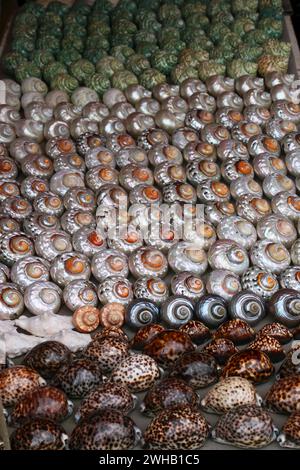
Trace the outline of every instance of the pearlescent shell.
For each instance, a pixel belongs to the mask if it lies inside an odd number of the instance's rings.
[[[228,239],[233,240],[245,249],[247,250],[250,249],[253,244],[256,241],[257,237],[256,231],[254,225],[247,220],[241,217],[237,216],[230,216],[221,220],[217,227],[217,234],[220,239]]]
[[[49,269],[50,265],[47,261],[42,258],[34,257],[29,257],[24,258],[19,260],[12,266],[11,273],[11,280],[15,283],[23,290],[29,285],[34,282],[39,281],[49,281]]]
[[[126,279],[120,276],[112,276],[105,279],[99,283],[98,290],[98,296],[101,303],[105,304],[113,302],[117,302],[121,303],[125,305],[129,304],[133,298],[132,286],[130,282]]]
[[[68,437],[63,428],[58,424],[49,419],[43,418],[35,418],[30,420],[14,431],[11,436],[11,446],[13,450],[33,450],[37,451],[46,450],[61,450],[65,449]]]
[[[61,305],[61,301],[62,293],[61,289],[54,283],[49,281],[36,281],[26,287],[24,294],[24,301],[25,305],[30,312],[35,315],[48,314],[53,314],[58,313]]]
[[[300,408],[300,401],[299,397],[300,393],[300,378],[299,374],[296,374],[282,378],[281,378],[272,385],[265,398],[265,403],[268,408],[276,412],[285,414],[289,414],[297,411],[298,412]]]
[[[222,372],[221,377],[224,378],[235,376],[242,377],[249,380],[255,384],[262,383],[270,379],[274,372],[274,367],[271,361],[268,356],[264,353],[260,351],[256,350],[245,350],[237,353],[232,356],[229,359]]]
[[[52,261],[55,257],[64,252],[69,252],[72,250],[72,246],[71,242],[70,235],[63,231],[53,231],[47,232],[45,231],[36,237],[35,244],[36,251],[38,255],[44,258],[49,261]]]
[[[192,242],[188,242],[179,242],[172,246],[169,251],[168,256],[168,261],[170,266],[175,272],[179,273],[183,271],[187,271],[196,275],[200,275],[205,272],[208,264],[206,252],[204,250],[201,246],[196,246]]]
[[[144,247],[139,249],[129,257],[129,267],[132,274],[137,278],[144,276],[158,276],[164,277],[167,273],[168,264],[167,260],[165,256],[162,252],[158,250],[153,248]]]
[[[288,251],[286,247],[282,244],[278,243],[274,243],[269,240],[258,240],[252,247],[250,251],[250,257],[253,264],[259,267],[264,270],[269,271],[273,273],[278,274],[286,269],[290,265],[291,259]]]
[[[159,378],[160,374],[158,367],[154,359],[144,354],[132,354],[119,363],[112,372],[111,377],[112,381],[126,386],[131,392],[141,392],[146,390],[151,387],[158,378]]]
[[[182,295],[187,297],[193,300],[198,300],[205,292],[205,287],[204,283],[200,277],[192,274],[188,271],[184,271],[179,273],[172,277],[171,282],[171,290],[174,295]]]
[[[207,278],[206,287],[208,293],[218,295],[222,297],[226,300],[230,300],[232,296],[241,290],[241,286],[240,281],[238,275],[230,270],[220,269],[216,270],[210,272]]]
[[[88,280],[90,276],[91,272],[90,265],[87,257],[81,253],[73,252],[68,252],[60,255],[56,257],[51,266],[50,272],[53,280],[59,285],[65,287],[68,283],[72,281],[81,279]]]
[[[265,317],[266,313],[265,306],[263,301],[258,295],[253,292],[245,290],[247,291],[241,291],[231,298],[229,305],[229,314],[231,318],[236,319],[240,319],[246,321],[250,326],[255,325],[261,321]]]
[[[290,247],[297,237],[297,232],[295,228],[293,223],[287,218],[281,215],[271,214],[260,219],[257,224],[257,234],[259,238],[271,240],[275,243],[283,243],[286,247]]]
[[[278,321],[288,327],[297,327],[300,323],[300,295],[298,291],[293,289],[280,289],[272,295],[268,305],[270,313],[275,321]]]
[[[270,272],[261,269],[255,266],[252,266],[246,270],[243,274],[241,278],[241,284],[243,289],[252,291],[260,296],[264,299],[270,299],[273,294],[279,289],[279,284],[276,275]]]
[[[0,370],[0,397],[4,406],[11,406],[17,403],[21,399],[29,392],[38,388],[46,384],[46,382],[37,372],[30,368],[22,365],[18,365],[6,369]]]
[[[248,268],[249,264],[248,256],[246,250],[245,250],[232,240],[219,240],[214,243],[210,248],[208,254],[208,260],[210,265],[212,269],[227,269],[237,274],[242,274],[243,271]]]

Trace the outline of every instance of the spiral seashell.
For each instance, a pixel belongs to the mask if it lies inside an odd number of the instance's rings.
[[[126,88],[125,93],[126,98],[129,102],[130,103],[134,105],[138,105],[138,103],[145,99],[151,99],[151,92],[142,86],[138,84],[134,85],[130,85]]]
[[[274,118],[285,120],[292,123],[297,124],[299,123],[300,117],[300,108],[299,104],[296,104],[292,102],[284,100],[280,100],[275,102],[274,102],[271,107],[271,111]],[[295,134],[297,133],[295,129]]]
[[[66,306],[73,312],[77,309],[84,306],[97,307],[98,300],[95,286],[92,282],[84,280],[74,280],[65,286],[63,292],[63,299]]]
[[[238,216],[230,216],[221,220],[217,227],[217,234],[220,240],[228,239],[233,240],[242,247],[247,250],[256,242],[257,236],[255,228],[252,223]]]
[[[99,230],[96,230],[87,226],[88,227],[82,227],[73,234],[72,240],[73,248],[78,252],[83,254],[88,257],[91,257],[98,252],[102,250],[106,246],[106,242]]]
[[[289,133],[294,132],[298,129],[295,123],[291,121],[286,120],[279,118],[272,118],[266,123],[265,128],[265,132],[273,138],[280,140],[281,140]]]
[[[148,168],[140,167],[133,164],[129,164],[121,169],[119,176],[119,180],[122,187],[128,191],[141,184],[148,185],[152,185],[154,181],[152,171]]]
[[[254,173],[252,165],[247,161],[233,158],[231,159],[224,160],[221,166],[221,172],[223,177],[226,182],[231,182],[236,180],[240,177],[246,176],[247,177],[253,177]]]
[[[238,93],[242,96],[248,92],[248,91],[253,89],[262,90],[264,89],[264,81],[262,78],[250,76],[251,75],[245,75],[238,77],[235,81],[235,88]]]
[[[33,212],[23,221],[23,228],[25,233],[34,238],[42,232],[47,231],[59,230],[60,226],[60,222],[58,218],[54,215],[42,214],[38,212]]]
[[[215,146],[212,145],[207,143],[200,142],[195,144],[193,143],[186,145],[183,152],[184,158],[187,162],[191,162],[197,160],[206,160],[215,161],[217,157],[216,150]]]
[[[181,128],[184,124],[184,120],[183,116],[179,115],[175,115],[168,111],[164,110],[161,110],[156,114],[155,119],[155,124],[160,128],[171,134],[177,129]]]
[[[268,271],[278,274],[289,266],[291,259],[288,251],[283,244],[278,243],[274,243],[269,240],[260,240],[253,245],[250,251],[250,257],[253,264],[256,265],[262,269]]]
[[[160,191],[158,189],[151,185],[140,184],[131,190],[129,194],[129,200],[131,204],[144,204],[148,205],[160,202],[162,198]]]
[[[268,306],[270,314],[274,317],[274,321],[278,321],[289,328],[298,326],[300,323],[300,296],[298,291],[291,289],[281,289],[274,293],[269,301]]]
[[[77,107],[81,108],[81,109],[85,107],[87,104],[99,101],[98,94],[93,90],[87,87],[79,87],[72,93],[71,98],[72,103]],[[104,96],[102,101],[106,104],[104,100]]]
[[[172,145],[173,145],[181,150],[183,150],[187,145],[192,143],[196,144],[199,142],[199,138],[197,132],[194,130],[187,128],[180,128],[173,133],[172,138]]]
[[[291,266],[293,267],[288,267],[288,268],[281,272],[279,281],[282,288],[293,289],[299,291],[300,289],[300,267],[298,266]],[[292,258],[293,256],[293,248],[292,246],[291,253]]]
[[[69,138],[57,137],[53,137],[47,141],[45,149],[47,155],[51,157],[51,158],[55,158],[61,155],[62,154],[68,154],[75,153],[76,151],[76,147],[74,142]]]
[[[2,261],[9,266],[11,266],[17,261],[30,255],[34,255],[34,245],[30,238],[26,234],[22,232],[10,232],[3,234],[0,238],[0,261]]]
[[[44,104],[45,102],[45,98],[41,93],[35,92],[27,92],[23,94],[21,98],[21,105],[23,109],[24,109],[32,103],[40,103]]]
[[[90,169],[100,165],[108,165],[112,167],[113,169],[116,165],[116,162],[114,157],[114,153],[110,150],[105,147],[99,147],[97,148],[88,150],[86,154],[85,155],[84,162],[86,165],[88,169]]]
[[[213,123],[215,119],[213,114],[210,112],[204,110],[192,109],[187,113],[186,112],[185,120],[185,124],[186,126],[195,130],[199,132],[202,129],[208,124],[209,124]]]
[[[50,272],[52,279],[60,286],[64,287],[70,282],[74,280],[89,280],[90,275],[91,271],[90,265],[87,257],[81,253],[73,252],[67,252],[57,256],[53,261],[51,265]]]
[[[131,302],[133,298],[132,287],[130,282],[126,279],[122,277],[118,276],[112,276],[100,282],[98,288],[98,296],[101,303],[105,304],[113,302],[118,302],[127,305]]]
[[[69,96],[65,91],[59,90],[52,90],[46,95],[45,100],[45,101],[47,104],[48,105],[54,109],[59,103],[62,103],[69,102]]]
[[[8,124],[3,122],[4,123],[0,123],[0,144],[9,144],[13,142],[16,136],[15,130],[12,124]],[[22,120],[18,121],[21,122],[21,121]]]
[[[0,320],[12,320],[16,318],[21,315],[24,309],[24,302],[22,294],[19,291],[16,285],[11,283],[4,282],[0,284]]]
[[[268,153],[262,153],[254,157],[253,163],[253,167],[256,175],[261,179],[263,179],[268,176],[275,174],[286,175],[287,171],[284,161],[278,157],[272,156]]]
[[[94,212],[96,205],[95,196],[92,190],[86,188],[80,187],[75,186],[67,191],[64,196],[63,201],[64,205],[67,210],[74,210],[89,211]]]
[[[232,272],[228,270],[222,269],[218,269],[220,270],[215,270],[210,273],[207,278],[206,287],[208,293],[213,294],[219,295],[225,299],[225,300],[229,300],[234,295],[241,290],[241,285],[238,276]]]
[[[186,99],[193,95],[194,93],[199,92],[197,93],[205,92],[207,91],[206,86],[204,83],[197,79],[193,78],[189,78],[185,80],[180,84],[180,87],[173,86],[174,88],[174,96],[176,90],[180,92],[181,98]],[[165,85],[161,85],[162,88]],[[155,92],[155,90],[152,91]]]
[[[28,286],[25,290],[24,297],[24,301],[25,305],[29,312],[35,315],[50,314],[54,314],[58,312],[60,308],[61,304],[61,297],[62,293],[60,288],[52,282],[44,281],[36,281]]]
[[[193,302],[189,299],[183,296],[175,295],[171,297],[161,305],[161,318],[163,322],[167,325],[172,328],[178,328],[186,323],[193,318],[194,309]]]
[[[55,120],[62,121],[67,122],[65,123],[70,123],[81,115],[81,109],[77,107],[70,103],[68,103],[62,102],[57,105],[54,110],[54,116]]]
[[[134,284],[133,289],[134,296],[137,298],[144,298],[152,301],[159,305],[166,300],[169,296],[168,288],[164,280],[158,277],[145,276],[137,279]]]
[[[230,196],[229,188],[225,184],[218,181],[205,180],[198,184],[197,189],[197,195],[200,201],[204,203],[223,202],[228,200]]]
[[[195,306],[195,314],[196,318],[202,322],[210,328],[216,328],[222,323],[227,320],[227,310],[226,303],[224,299],[218,295],[212,294],[206,294],[199,299]]]
[[[63,121],[56,120],[52,120],[47,122],[44,126],[44,137],[48,140],[52,138],[58,137],[62,138],[67,139],[70,137],[70,131],[67,124]]]
[[[163,277],[167,274],[168,266],[168,262],[164,254],[160,251],[154,248],[146,247],[141,247],[137,251],[130,255],[129,260],[129,268],[133,276],[137,278],[143,276]]]
[[[5,199],[2,203],[1,208],[4,215],[11,217],[19,221],[26,219],[30,215],[32,211],[32,207],[30,203],[26,199],[19,196],[14,197],[10,197]]]
[[[209,124],[204,127],[201,131],[201,138],[203,141],[213,145],[219,145],[221,142],[230,138],[230,134],[228,130],[223,126],[219,124],[216,124],[212,123],[214,124]]]
[[[206,82],[206,86],[208,91],[212,96],[217,97],[222,94],[226,92],[233,92],[234,90],[234,81],[232,78],[221,76],[223,75],[214,75],[207,78]]]
[[[37,102],[33,101],[24,108],[24,114],[26,119],[37,121],[44,123],[44,124],[48,122],[53,119],[53,112],[52,108],[41,102]]]
[[[1,122],[14,125],[13,124],[22,118],[18,110],[11,106],[3,104],[1,104],[0,107],[0,122]]]
[[[51,177],[50,184],[50,191],[60,196],[64,196],[69,189],[76,187],[85,187],[84,180],[84,176],[82,172],[78,171],[60,170]]]
[[[91,227],[95,227],[96,223],[94,215],[91,212],[73,209],[74,210],[67,210],[63,215],[60,221],[63,229],[68,233],[72,235],[78,230],[83,227],[87,226]]]
[[[34,210],[38,212],[52,216],[59,216],[63,214],[64,208],[62,199],[58,196],[53,193],[49,192],[43,192],[35,196],[33,203]]]
[[[39,78],[33,77],[29,77],[31,78],[24,79],[21,84],[22,93],[33,92],[37,92],[42,94],[45,95],[47,94],[48,88],[46,84],[41,80]]]
[[[232,138],[241,142],[245,144],[247,144],[251,138],[258,135],[262,133],[262,131],[260,127],[256,124],[252,122],[244,121],[242,121],[237,124],[231,129],[231,136]]]
[[[217,149],[217,153],[220,160],[225,161],[229,159],[245,160],[249,160],[249,154],[246,145],[245,145],[241,142],[232,139],[228,139],[223,141],[218,145]]]
[[[114,169],[107,165],[100,165],[93,168],[88,171],[86,175],[86,182],[89,187],[94,191],[98,191],[103,186],[107,184],[118,184],[118,172]]]
[[[293,223],[287,218],[276,214],[271,214],[260,219],[257,224],[257,234],[259,238],[264,239],[264,238],[274,242],[275,243],[282,243],[285,247],[290,247],[297,237],[297,232],[295,228]]]
[[[264,299],[270,299],[273,294],[279,289],[279,285],[275,274],[265,271],[256,266],[254,266],[247,269],[243,274],[241,278],[241,284],[243,290],[249,290],[255,293]]]
[[[235,273],[239,275],[243,273],[245,269],[249,268],[249,259],[246,251],[240,246],[232,240],[227,240],[225,239],[216,241],[210,248],[208,254],[208,261],[212,269],[226,269]]]
[[[66,232],[62,231],[44,231],[38,235],[35,241],[35,247],[36,251],[39,256],[44,258],[49,261],[51,261],[57,256],[63,253],[69,252],[72,250],[72,246],[70,236]]]
[[[287,134],[283,139],[282,142],[283,149],[285,153],[295,150],[296,150],[300,148],[300,134],[298,131]]]
[[[225,91],[217,96],[217,106],[218,108],[229,107],[237,111],[241,112],[244,106],[243,101],[243,99],[237,94],[233,91]]]
[[[30,285],[34,282],[41,281],[48,281],[50,276],[49,272],[50,268],[50,265],[48,261],[44,259],[32,256],[26,256],[28,257],[19,260],[12,266],[11,273],[11,278],[12,282],[16,284],[22,292]]]
[[[255,105],[250,105],[245,107],[243,111],[244,116],[246,120],[251,122],[259,126],[269,126],[270,122],[272,121],[270,112],[266,107],[254,104]],[[270,135],[268,131],[266,133]],[[271,137],[275,138],[277,137],[273,136]]]
[[[249,89],[243,96],[244,105],[247,106],[255,105],[263,107],[268,108],[271,106],[271,102],[272,102],[270,93],[267,92],[259,89]]]
[[[232,107],[228,106],[223,106],[225,107],[219,107],[218,111],[216,113],[215,117],[216,123],[220,124],[228,129],[230,129],[239,122],[243,120],[243,116],[240,111]]]
[[[274,71],[272,72],[268,72],[265,77],[265,84],[269,89],[279,84],[284,84],[288,86],[291,85],[294,80],[294,75],[292,74],[284,74],[280,72]]]
[[[207,160],[196,160],[187,164],[186,168],[187,176],[188,180],[193,184],[197,185],[207,180],[214,181],[218,181],[221,177],[219,168],[214,162]]]
[[[217,107],[215,98],[207,93],[203,92],[197,92],[193,94],[188,98],[188,106],[190,110],[195,109],[199,111],[204,111],[209,113],[213,113],[216,111],[216,107]]]
[[[187,271],[196,275],[201,275],[206,271],[208,263],[207,259],[207,255],[202,247],[190,242],[178,242],[170,248],[168,255],[168,261],[171,268],[177,273],[179,273],[183,271]]]
[[[177,147],[170,145],[154,145],[148,153],[148,157],[151,164],[154,166],[164,163],[171,162],[175,164],[181,164],[183,160],[182,155],[180,151]]]
[[[120,102],[122,103],[118,103],[113,106],[110,111],[111,115],[115,116],[121,120],[125,120],[128,116],[136,111],[136,110],[130,103],[126,102]]]
[[[271,203],[273,211],[276,214],[284,216],[295,222],[299,220],[300,216],[300,198],[295,195],[291,195],[288,191],[283,191],[276,194],[272,200]]]
[[[287,153],[285,157],[285,162],[289,173],[294,176],[296,177],[300,175],[300,151],[297,149],[295,150]]]
[[[231,298],[228,309],[229,315],[232,319],[240,319],[246,321],[249,325],[253,326],[257,324],[264,318],[266,314],[265,307],[264,303],[261,297],[253,292],[245,290],[247,291],[241,291]]]
[[[34,176],[48,179],[52,176],[53,172],[53,164],[52,160],[48,157],[43,155],[29,155],[23,159],[21,165],[22,170],[24,174],[30,176]]]
[[[143,113],[136,112],[131,114],[127,117],[127,118],[125,122],[126,129],[128,133],[134,137],[137,137],[141,135],[146,131],[150,129],[155,127],[155,122],[152,116],[143,114]]]
[[[126,102],[126,97],[122,91],[116,88],[111,88],[105,92],[102,99],[104,104],[110,109],[116,104],[120,102]],[[97,101],[99,100],[94,100]]]
[[[1,178],[0,181],[0,203],[6,200],[7,198],[16,197],[20,196],[20,191],[19,184],[9,179]]]
[[[112,151],[116,153],[117,152],[123,149],[127,149],[134,148],[136,145],[135,140],[128,134],[124,132],[125,133],[115,133],[111,134],[107,137],[107,141],[106,146]]]
[[[197,300],[202,297],[205,293],[205,287],[204,283],[200,277],[189,272],[183,271],[173,276],[171,280],[171,287],[172,293],[176,296],[183,296],[188,298],[192,300]]]
[[[89,333],[97,329],[99,325],[100,321],[100,311],[96,307],[88,305],[79,307],[75,310],[73,314],[72,321],[74,325],[76,330],[82,333]]]
[[[265,177],[263,181],[263,190],[266,196],[271,199],[279,193],[283,191],[288,192],[294,195],[296,189],[293,180],[282,174],[275,173]]]
[[[207,219],[209,223],[213,224],[214,226],[219,224],[218,223],[225,217],[235,215],[235,206],[230,202],[227,201],[223,202],[219,202],[208,204],[204,207],[204,214]]]
[[[42,153],[40,144],[34,141],[28,139],[24,137],[19,137],[21,138],[17,138],[10,144],[9,148],[9,152],[11,156],[12,157],[16,160],[20,162],[21,162],[23,158],[30,154],[34,155]]]
[[[70,133],[74,140],[75,139],[79,138],[82,134],[91,133],[96,134],[98,131],[98,124],[97,122],[89,121],[88,119],[79,117],[73,120],[70,126]]]
[[[126,313],[125,307],[123,304],[116,302],[111,302],[103,306],[100,310],[100,322],[103,327],[108,330],[121,328],[123,326],[125,319],[125,311]]]
[[[147,299],[140,298],[132,301],[126,308],[125,321],[129,328],[135,330],[143,327],[152,323],[157,323],[159,316],[159,309],[155,303]]]
[[[47,181],[45,179],[33,176],[29,176],[25,178],[24,178],[21,184],[21,193],[23,197],[29,200],[35,200],[36,197],[48,191],[49,191],[49,185]]]
[[[255,136],[250,139],[248,143],[248,150],[251,156],[256,156],[261,154],[266,155],[268,154],[276,157],[280,157],[281,150],[279,142],[275,139],[271,138],[267,135],[261,134],[262,135]]]
[[[154,117],[156,114],[160,109],[160,103],[152,98],[148,97],[149,98],[144,98],[137,102],[136,105],[136,111]]]
[[[10,271],[8,267],[5,264],[1,263],[0,264],[0,283],[6,283],[10,277]]]
[[[88,151],[94,149],[99,148],[106,145],[106,137],[99,134],[90,132],[88,132],[81,134],[76,140],[76,148],[80,156],[85,156]]]
[[[159,186],[164,186],[171,183],[181,182],[181,183],[185,182],[186,178],[185,171],[183,166],[174,164],[171,162],[162,163],[157,165],[154,171],[154,178],[156,182]]]
[[[83,107],[82,112],[82,117],[87,119],[91,121],[102,122],[105,117],[106,119],[109,115],[109,111],[108,107],[104,104],[100,102],[91,102],[89,103]]]
[[[253,224],[256,225],[258,221],[263,217],[271,214],[272,212],[271,205],[267,200],[260,198],[255,197],[250,194],[244,194],[237,200],[236,205],[237,214],[241,217],[247,220]]]
[[[12,93],[11,94],[16,96],[19,97],[21,96],[21,86],[15,81],[11,79],[5,78],[4,77],[3,81],[6,87],[8,93]]]
[[[262,197],[263,193],[262,189],[259,183],[258,183],[254,180],[252,176],[241,176],[231,182],[230,187],[230,191],[233,198],[236,199],[240,198],[242,195],[246,194],[250,194],[256,197]]]
[[[127,256],[123,253],[115,249],[110,248],[99,252],[94,255],[91,264],[91,269],[94,276],[98,281],[102,281],[112,276],[118,276],[127,277],[129,271],[128,266]]]

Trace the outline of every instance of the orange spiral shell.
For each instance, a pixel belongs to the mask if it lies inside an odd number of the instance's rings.
[[[120,328],[124,324],[125,316],[125,306],[117,302],[112,302],[103,306],[100,310],[100,323],[103,327],[107,328],[108,327],[115,327]]]
[[[88,333],[96,330],[99,325],[100,321],[100,311],[96,307],[88,306],[83,306],[76,309],[73,315],[72,320],[75,327],[78,331],[84,333]]]

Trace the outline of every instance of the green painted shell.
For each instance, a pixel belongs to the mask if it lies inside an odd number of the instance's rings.
[[[278,40],[276,39],[270,39],[265,42],[264,47],[264,52],[265,54],[278,56],[289,57],[291,52],[291,44],[287,42]]]
[[[23,11],[25,12],[20,13],[16,16],[14,20],[13,29],[20,26],[24,25],[30,27],[37,28],[38,22],[37,18],[32,12],[28,11]]]
[[[183,17],[186,18],[193,15],[198,13],[204,15],[206,12],[206,5],[202,3],[198,3],[188,2],[182,5],[181,12]]]
[[[233,60],[227,64],[227,73],[229,77],[233,78],[237,78],[244,75],[256,75],[257,73],[257,63],[255,62],[246,62],[240,59],[237,59]]]
[[[197,27],[201,27],[203,30],[208,31],[210,26],[210,22],[207,16],[203,15],[199,13],[197,13],[187,18],[186,19],[186,26],[188,27],[192,27],[196,26]]]
[[[258,74],[262,76],[263,77],[269,72],[274,72],[287,73],[288,69],[288,64],[289,60],[288,57],[283,56],[279,56],[269,55],[265,54],[260,57],[258,61]]]
[[[147,7],[141,7],[141,5],[139,5],[139,8],[137,12],[136,11],[135,20],[136,24],[140,27],[142,26],[142,23],[144,19],[155,19],[157,22],[156,18],[156,14],[155,11],[151,11],[148,7],[149,7],[150,7],[150,3]],[[156,8],[159,8],[159,4],[158,7]]]
[[[251,46],[259,46],[263,45],[265,41],[269,38],[267,32],[263,30],[260,30],[256,29],[245,34],[243,38],[243,41],[247,44]]]
[[[212,0],[208,2],[207,7],[207,11],[206,9],[207,14],[210,18],[214,18],[215,15],[221,12],[225,12],[226,13],[231,11],[231,3],[229,2],[217,0]]]
[[[50,52],[46,50],[37,49],[31,54],[31,59],[34,64],[40,68],[42,68],[46,65],[54,61],[55,61],[54,55]]]
[[[34,42],[34,41],[30,39],[28,40],[21,38],[14,38],[11,44],[11,47],[12,51],[17,52],[24,56],[25,57],[29,57],[32,52],[33,52],[35,47]]]
[[[49,11],[61,16],[65,15],[68,10],[69,10],[69,6],[62,3],[58,1],[54,1],[50,2],[47,8],[47,11]]]
[[[107,51],[100,49],[96,48],[98,49],[86,49],[83,54],[83,57],[95,65],[96,65],[98,61],[107,56]]]
[[[230,27],[234,20],[234,17],[230,11],[226,12],[221,11],[223,12],[218,12],[212,19],[212,23],[222,23]]]
[[[61,16],[54,12],[47,10],[43,16],[41,16],[40,20],[40,24],[56,25],[62,27],[63,27],[63,21],[61,17]]]
[[[127,69],[132,72],[137,76],[138,76],[145,70],[151,67],[149,60],[142,55],[140,54],[133,54],[127,59],[126,66]]]
[[[105,50],[108,52],[110,48],[110,43],[108,39],[103,35],[97,34],[99,35],[89,36],[86,39],[86,43],[85,45],[86,49],[95,49],[97,48]]]
[[[140,30],[134,35],[135,44],[137,44],[141,42],[151,42],[156,43],[157,41],[155,33],[147,30]]]
[[[81,53],[76,50],[77,49],[69,48],[63,48],[58,52],[56,56],[58,61],[62,63],[67,66],[69,66],[74,62],[80,59],[81,59]]]
[[[179,8],[175,5],[164,4],[159,8],[158,13],[158,18],[160,22],[164,23],[167,19],[171,17],[176,18],[180,18],[181,16],[181,12]]]
[[[3,67],[6,72],[10,75],[14,74],[15,70],[22,64],[27,63],[27,61],[25,57],[18,52],[13,52],[13,51],[5,54],[2,61]]]
[[[76,15],[83,16],[87,17],[90,13],[91,11],[91,6],[84,2],[85,1],[81,1],[79,2],[74,2],[74,3],[72,7],[71,12]]]
[[[57,25],[51,25],[49,28],[49,25],[45,24],[43,25],[41,25],[38,32],[39,33],[39,37],[41,37],[44,35],[50,36],[50,35],[55,37],[59,39],[61,39],[63,35],[63,31],[61,27]]]
[[[104,92],[110,88],[110,82],[109,78],[102,73],[98,72],[87,78],[85,82],[86,86],[94,90],[101,96],[102,96]]]
[[[275,38],[280,39],[282,36],[283,29],[283,25],[282,21],[275,20],[272,18],[264,18],[258,21],[258,28],[266,32],[269,37],[271,38]]]
[[[73,47],[75,49],[80,52],[83,52],[84,48],[84,39],[80,37],[76,36],[72,34],[64,37],[61,42],[61,46],[64,48],[69,48]]]
[[[234,14],[241,11],[257,11],[259,1],[257,0],[247,0],[245,3],[245,0],[232,0],[231,3],[231,7],[232,11]]]
[[[261,11],[265,9],[265,8],[269,8],[271,7],[277,9],[281,9],[282,7],[282,0],[260,0],[259,3],[259,10]]]
[[[106,56],[97,62],[96,67],[96,71],[101,73],[108,78],[111,78],[114,74],[115,73],[121,70],[124,70],[124,65],[121,61],[116,58],[112,56]]]
[[[146,88],[150,90],[156,85],[166,82],[166,76],[163,74],[158,70],[153,68],[149,68],[143,72],[139,78],[139,83]]]
[[[114,8],[114,7],[113,3],[109,0],[98,0],[94,3],[93,8],[93,15],[95,12],[99,12],[102,14],[111,12]]]
[[[79,60],[71,64],[69,68],[70,74],[74,77],[81,83],[85,82],[87,78],[95,73],[95,68],[93,64],[89,61],[85,59],[79,59]]]
[[[171,40],[180,40],[180,33],[178,30],[178,29],[172,27],[168,27],[160,30],[160,31],[158,34],[158,40],[160,44],[161,45],[162,45],[170,41]]]
[[[142,42],[136,45],[136,52],[143,55],[147,58],[150,58],[159,48],[160,47],[156,44],[149,42]]]
[[[190,48],[196,51],[200,50],[200,51],[204,49],[205,50],[209,52],[211,51],[214,46],[212,41],[208,38],[204,36],[200,38],[200,40],[195,37],[193,40],[187,42]]]
[[[111,46],[114,47],[120,45],[126,45],[129,47],[133,48],[134,46],[134,36],[130,34],[128,34],[124,32],[117,34],[113,34],[115,35],[111,36]]]
[[[182,64],[179,64],[175,67],[174,67],[171,73],[171,77],[172,81],[176,84],[180,84],[181,83],[185,80],[189,78],[194,78],[198,79],[198,74],[197,69],[191,66],[186,66]]]
[[[60,39],[50,35],[44,35],[40,37],[37,40],[35,45],[37,49],[44,49],[49,51],[55,54],[60,50]]]
[[[225,64],[229,61],[231,61],[234,57],[234,52],[230,49],[225,48],[221,46],[215,46],[210,53],[210,59],[211,59],[221,64]]]
[[[100,19],[88,25],[88,33],[91,35],[95,34],[93,33],[101,34],[105,36],[108,36],[110,33],[110,26],[104,21]]]
[[[68,24],[70,25],[66,25],[64,29],[64,35],[73,35],[84,38],[86,36],[87,32],[85,27],[77,24]]]
[[[224,24],[220,23],[214,23],[216,24],[212,24],[208,32],[210,38],[213,42],[217,42],[221,40],[225,35],[226,34],[231,33],[231,31],[229,27]]]
[[[87,19],[86,15],[79,14],[75,12],[68,13],[64,18],[64,21],[65,25],[70,24],[78,24],[84,26],[88,25],[87,24]]]
[[[36,32],[36,28],[25,26],[27,25],[21,25],[13,29],[12,33],[12,37],[15,39],[16,38],[23,38],[26,40],[35,40]]]
[[[127,70],[122,70],[120,71],[115,73],[111,79],[112,85],[114,88],[118,88],[121,90],[125,90],[128,86],[138,84],[138,80],[135,74]]]
[[[158,22],[155,16],[145,15],[147,16],[142,17],[138,22],[139,26],[141,30],[146,30],[152,32],[158,32],[161,28],[162,27],[161,23]]]
[[[163,44],[163,48],[167,51],[174,54],[179,54],[182,50],[186,48],[186,44],[184,41],[180,40],[173,39]]]
[[[203,50],[193,51],[195,50],[187,48],[182,51],[181,52],[179,58],[179,63],[185,66],[190,66],[195,67],[201,62],[209,59],[209,54],[207,51]]]
[[[125,63],[125,62],[129,56],[135,53],[134,49],[125,45],[118,45],[120,46],[116,46],[111,49],[110,54],[119,60],[120,62]]]
[[[41,78],[41,71],[39,67],[38,67],[33,63],[28,61],[23,63],[19,65],[15,71],[15,75],[16,79],[18,82],[22,82],[24,79],[32,77]]]
[[[78,80],[74,77],[68,74],[63,74],[63,73],[55,76],[51,81],[51,89],[58,89],[66,92],[70,94],[79,86],[79,84]]]
[[[238,45],[242,43],[242,38],[235,33],[231,32],[227,32],[229,33],[224,34],[223,38],[219,41],[218,40],[218,44],[222,46],[227,49],[230,49],[235,50]]]
[[[125,10],[123,9],[125,8],[116,8],[113,13],[112,18],[113,16],[113,21],[117,21],[123,19],[125,19],[129,21],[133,21],[134,19],[134,15],[132,12]]]
[[[56,75],[61,74],[65,74],[69,73],[65,65],[60,62],[56,61],[55,61],[46,65],[43,70],[43,76],[46,82],[49,83],[53,80]]]
[[[185,23],[183,19],[181,18],[176,18],[170,17],[169,19],[164,22],[164,26],[168,27],[172,27],[176,28],[180,30],[183,30],[185,26]]]
[[[204,61],[200,63],[197,69],[198,70],[199,78],[203,81],[204,81],[211,76],[216,75],[225,75],[226,67],[223,65],[211,60],[207,61]]]
[[[245,61],[257,61],[257,60],[263,53],[263,47],[259,46],[251,46],[246,44],[242,44],[238,46],[235,56],[237,58],[239,58]]]
[[[255,24],[251,19],[245,18],[240,18],[236,20],[235,20],[232,26],[232,31],[241,37],[245,35],[246,33],[255,29]]]
[[[151,60],[151,64],[153,68],[155,68],[165,75],[169,75],[174,66],[177,64],[177,55],[176,55],[164,50],[158,50],[152,55]]]
[[[36,17],[37,18],[41,17],[45,12],[45,10],[44,6],[38,3],[34,2],[30,1],[32,2],[26,2],[22,7],[22,13],[20,14],[30,14]]]
[[[248,11],[243,12],[243,11],[236,14],[235,17],[236,20],[240,18],[245,18],[249,19],[255,23],[257,22],[259,17],[259,13],[258,12],[250,11],[252,12]]]
[[[119,34],[125,32],[129,35],[133,35],[137,31],[137,27],[136,24],[126,19],[120,19],[112,23],[112,32],[115,34]]]

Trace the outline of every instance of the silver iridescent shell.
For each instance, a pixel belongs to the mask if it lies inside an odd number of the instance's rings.
[[[243,271],[249,267],[249,259],[246,250],[240,246],[235,241],[223,239],[215,242],[210,248],[208,254],[208,261],[212,269],[226,269],[231,271],[239,275],[243,273]]]
[[[82,279],[85,280],[89,280],[91,274],[91,270],[90,265],[88,258],[84,255],[80,253],[74,252],[68,252],[57,256],[53,261],[51,265],[50,272],[52,279],[60,286],[66,286],[70,281]]]

